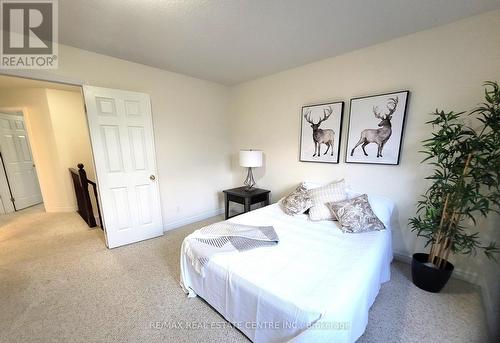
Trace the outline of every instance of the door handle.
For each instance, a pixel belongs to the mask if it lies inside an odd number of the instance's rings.
[[[149,177],[151,181],[155,181],[155,176],[154,175],[150,175],[150,177]]]

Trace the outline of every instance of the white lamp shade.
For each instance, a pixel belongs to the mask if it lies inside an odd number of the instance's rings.
[[[240,150],[239,157],[239,162],[241,167],[261,167],[262,165],[262,155],[263,157],[262,151],[258,150]]]

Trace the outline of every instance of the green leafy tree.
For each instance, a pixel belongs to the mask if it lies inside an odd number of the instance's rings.
[[[467,126],[463,119],[465,112],[460,113],[439,111],[432,113],[433,119],[427,122],[433,127],[432,137],[423,141],[425,158],[423,162],[428,162],[434,167],[433,174],[425,178],[433,182],[417,204],[417,216],[409,220],[410,228],[418,235],[427,239],[426,246],[430,245],[429,261],[439,268],[444,268],[450,253],[471,255],[482,249],[489,259],[495,259],[495,254],[500,252],[494,241],[486,245],[481,242],[479,233],[476,229],[476,220],[478,216],[486,216],[491,212],[499,213],[500,203],[499,178],[500,168],[500,90],[497,82],[485,82],[485,102],[468,113],[475,127]],[[473,228],[468,227],[467,222],[475,224]]]

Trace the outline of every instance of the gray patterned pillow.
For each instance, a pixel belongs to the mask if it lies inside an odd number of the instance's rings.
[[[312,205],[312,201],[309,195],[308,191],[303,182],[293,192],[283,199],[282,204],[283,210],[286,214],[290,215],[294,215],[301,214],[308,210]]]
[[[368,201],[367,195],[365,194],[353,198],[337,202],[327,203],[328,206],[341,225],[341,231],[349,233],[359,233],[363,232],[384,230],[385,226],[374,213]]]

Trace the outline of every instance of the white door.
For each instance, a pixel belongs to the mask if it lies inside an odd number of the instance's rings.
[[[15,208],[16,211],[42,202],[42,197],[27,135],[24,120],[22,116],[5,114],[0,114],[0,147],[3,161]],[[2,200],[7,202],[7,199]]]
[[[100,197],[102,208],[104,225],[108,247],[112,248],[139,241],[163,235],[163,230],[155,154],[150,98],[147,94],[112,89],[84,86],[84,93]]]

